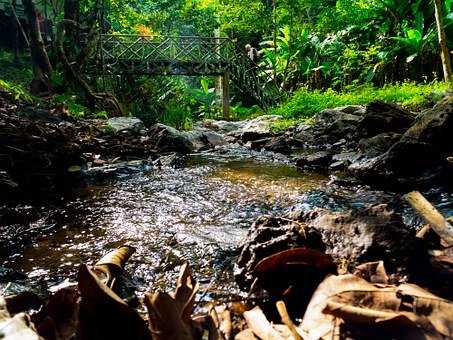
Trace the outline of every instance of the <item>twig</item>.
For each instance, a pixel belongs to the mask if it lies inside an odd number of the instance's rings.
[[[453,246],[453,227],[444,217],[420,192],[414,191],[404,196],[411,206],[428,222],[431,227],[439,236],[443,240],[447,246]]]
[[[276,304],[277,309],[279,314],[280,314],[282,321],[289,329],[295,340],[303,340],[299,333],[298,332],[287,311],[285,303],[282,301],[278,301]]]

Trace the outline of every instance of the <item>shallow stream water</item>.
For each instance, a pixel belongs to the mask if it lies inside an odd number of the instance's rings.
[[[327,181],[326,176],[313,173],[301,173],[283,157],[272,154],[252,152],[244,148],[236,148],[191,155],[183,168],[156,168],[84,188],[59,205],[36,208],[38,218],[30,225],[20,224],[8,225],[1,230],[5,249],[0,259],[0,266],[22,272],[35,282],[53,289],[66,279],[75,280],[78,267],[81,263],[92,264],[108,251],[120,245],[132,244],[137,249],[126,267],[141,294],[151,287],[166,288],[174,282],[180,264],[187,261],[191,264],[197,278],[210,295],[220,296],[229,294],[234,288],[231,269],[234,252],[250,226],[257,217],[264,214],[277,214],[297,203],[306,191],[323,186]]]

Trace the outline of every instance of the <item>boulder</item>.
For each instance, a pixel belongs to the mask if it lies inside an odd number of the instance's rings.
[[[435,179],[442,177],[448,169],[446,158],[453,152],[452,138],[453,134],[453,97],[448,97],[440,101],[434,108],[424,111],[413,125],[404,133],[400,139],[385,152],[373,158],[364,158],[352,164],[349,168],[354,175],[362,180],[391,185],[397,184],[412,185],[424,184]]]
[[[408,228],[404,223],[401,215],[391,210],[387,204],[376,204],[343,210],[334,210],[322,208],[298,209],[290,211],[284,218],[270,217],[259,217],[253,225],[240,248],[240,254],[235,265],[235,278],[241,288],[248,289],[254,280],[254,269],[261,260],[270,256],[289,249],[304,247],[328,254],[338,263],[345,264],[348,270],[353,270],[358,264],[375,261],[383,261],[389,273],[399,278],[407,274],[419,274],[418,265],[426,264],[428,257],[427,253],[419,248],[414,231]]]
[[[403,133],[412,125],[415,120],[414,116],[408,111],[400,107],[399,105],[391,103],[387,103],[380,101],[375,101],[367,105],[363,117],[360,122],[358,127],[362,136],[367,137],[371,137],[379,134],[388,132]]]
[[[349,106],[332,109],[323,110],[314,117],[314,124],[310,126],[305,124],[299,126],[296,130],[295,135],[300,139],[316,147],[320,147],[326,145],[334,145],[340,141],[344,140],[343,146],[354,149],[361,138],[368,138],[383,133],[402,133],[406,131],[414,121],[413,115],[396,104],[390,104],[379,101],[371,103],[365,107],[359,106]]]
[[[379,260],[383,260],[390,271],[395,271],[400,268],[409,266],[411,258],[415,257],[416,243],[415,233],[406,227],[400,215],[389,209],[386,204],[380,204],[371,207],[339,212],[321,209],[315,209],[302,215],[298,220],[307,224],[307,228],[316,230],[320,235],[327,253],[337,260],[351,265]]]
[[[195,150],[199,151],[217,147],[218,146],[226,145],[228,143],[224,135],[218,133],[210,130],[204,129],[200,129],[189,132],[186,134],[188,138],[193,145]]]
[[[390,149],[390,147],[400,140],[403,134],[388,132],[386,133],[382,133],[370,138],[365,138],[360,140],[359,143],[358,148],[360,152],[368,157],[375,157],[384,153]]]
[[[240,137],[242,142],[246,143],[250,141],[261,139],[272,136],[273,134],[272,129],[272,125],[278,121],[282,120],[282,117],[277,115],[264,115],[259,117],[258,117],[247,122],[240,131]]]
[[[110,129],[115,133],[124,132],[133,132],[138,133],[143,130],[145,130],[145,127],[143,123],[140,119],[133,117],[112,117],[114,118],[109,118],[107,121],[107,127]]]
[[[310,167],[311,168],[321,168],[329,166],[332,160],[332,153],[329,151],[319,151],[311,154],[309,154],[299,157],[296,161],[296,166],[300,168]]]
[[[388,151],[381,155],[371,158],[363,158],[350,165],[348,169],[358,178],[364,181],[378,185],[387,186],[391,186],[395,185],[402,186],[416,186],[438,178],[442,173],[442,163],[444,162],[437,151],[432,145],[411,140],[403,139],[391,147]]]
[[[364,113],[365,108],[363,106],[351,105],[350,106],[338,107],[339,108],[327,109],[322,111],[317,114],[314,119],[316,124],[328,125],[333,123],[338,120],[351,121],[359,121]]]
[[[203,129],[208,129],[224,134],[231,133],[235,131],[237,131],[243,128],[246,123],[247,122],[233,122],[229,121],[217,120],[207,119],[197,124],[197,127],[199,127]]]
[[[155,124],[150,128],[148,133],[150,138],[150,142],[153,146],[156,151],[161,152],[173,152],[188,153],[193,152],[195,148],[193,144],[185,133],[179,131],[174,128],[161,124]]]
[[[343,153],[339,153],[332,156],[332,162],[329,167],[332,170],[342,170],[344,169],[360,157],[359,153],[355,152],[341,152]]]
[[[306,246],[315,249],[323,250],[324,248],[320,239],[320,235],[314,230],[305,231],[302,225],[294,221],[282,218],[261,216],[257,219],[251,227],[245,239],[240,247],[240,254],[237,259],[234,272],[235,278],[240,287],[244,289],[248,289],[254,280],[253,270],[258,262],[265,258],[278,252],[298,247]]]
[[[430,144],[443,155],[450,155],[453,151],[453,145],[452,141],[453,131],[453,96],[448,96],[431,109],[425,111],[418,117],[416,121],[404,134],[403,138],[408,139],[417,140],[418,142]]]

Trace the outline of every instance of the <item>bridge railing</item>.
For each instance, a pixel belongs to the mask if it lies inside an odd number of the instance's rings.
[[[225,62],[229,61],[231,48],[230,47],[231,41],[226,38],[208,38],[196,36],[151,36],[118,34],[102,34],[99,39],[99,47],[97,50],[97,58],[101,58],[109,63],[116,61],[125,60],[140,62],[144,61],[191,62],[199,62],[211,63],[220,61]]]

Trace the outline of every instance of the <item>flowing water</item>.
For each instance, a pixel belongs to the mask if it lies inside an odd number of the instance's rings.
[[[27,212],[36,217],[31,224],[24,223],[5,224],[0,231],[2,238],[1,266],[25,273],[33,282],[52,288],[68,278],[75,281],[79,263],[92,264],[108,251],[122,244],[132,244],[137,250],[127,265],[127,269],[141,293],[152,287],[165,287],[174,282],[179,265],[185,261],[190,262],[197,278],[209,290],[209,294],[219,296],[230,292],[234,287],[231,271],[231,264],[236,248],[254,220],[262,214],[277,214],[298,202],[303,194],[326,183],[326,176],[312,173],[300,173],[283,158],[273,154],[259,153],[238,148],[221,150],[190,156],[183,168],[155,168],[85,188],[60,204],[52,207],[21,207],[21,214]]]

